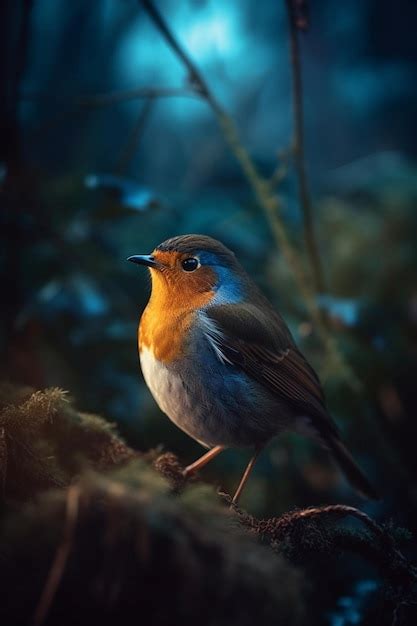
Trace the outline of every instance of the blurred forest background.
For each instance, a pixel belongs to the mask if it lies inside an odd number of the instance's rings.
[[[70,391],[80,409],[97,413],[114,422],[129,445],[143,451],[162,445],[187,464],[202,450],[159,412],[142,379],[137,359],[136,326],[149,294],[149,279],[125,260],[130,254],[147,253],[168,236],[194,232],[214,236],[230,247],[287,320],[295,337],[322,377],[330,408],[357,460],[383,495],[381,503],[362,503],[341,478],[322,450],[299,437],[284,437],[264,451],[241,503],[256,516],[276,515],[295,507],[334,501],[355,504],[377,519],[417,529],[416,449],[417,293],[417,249],[416,2],[380,0],[295,2],[303,82],[305,164],[314,228],[306,228],[306,204],[299,195],[300,145],[294,142],[295,122],[289,21],[285,1],[164,0],[157,4],[181,48],[201,74],[196,77],[143,3],[132,0],[51,0],[6,0],[0,7],[0,168],[2,287],[1,378],[40,389],[54,385]],[[339,572],[338,598],[323,624],[349,625],[377,583],[372,571],[354,565]],[[247,452],[226,452],[203,471],[206,479],[232,492],[247,460]],[[248,170],[244,146],[268,190]],[[313,229],[324,276],[314,267]],[[223,107],[234,121],[239,136],[223,116]],[[289,250],[295,251],[296,263],[288,262]]]

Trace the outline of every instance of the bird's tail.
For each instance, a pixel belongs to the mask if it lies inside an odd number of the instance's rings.
[[[371,484],[367,478],[357,465],[352,456],[340,439],[334,436],[326,437],[325,445],[331,452],[347,479],[352,486],[364,497],[374,500],[379,500],[380,496]]]

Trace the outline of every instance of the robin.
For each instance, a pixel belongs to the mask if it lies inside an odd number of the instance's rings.
[[[236,447],[253,448],[253,455],[241,479],[233,499],[237,503],[260,452],[271,439],[283,431],[294,431],[315,439],[328,449],[353,487],[365,497],[376,499],[377,494],[342,442],[336,425],[326,407],[323,391],[317,375],[298,348],[284,320],[273,308],[236,259],[235,254],[220,242],[207,236],[190,234],[172,238],[162,243],[149,255],[130,256],[128,261],[149,267],[152,281],[152,293],[139,325],[138,338],[140,361],[145,380],[160,409],[181,429],[209,450],[195,462],[184,469],[184,476],[192,475],[225,449]]]

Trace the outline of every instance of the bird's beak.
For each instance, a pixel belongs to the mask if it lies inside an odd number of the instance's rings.
[[[155,258],[151,255],[134,255],[127,258],[127,260],[131,262],[136,264],[143,265],[153,268],[157,268],[161,266],[160,265]]]

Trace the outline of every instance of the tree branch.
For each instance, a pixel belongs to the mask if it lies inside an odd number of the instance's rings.
[[[123,102],[139,99],[150,99],[176,97],[185,97],[198,98],[198,94],[193,89],[161,87],[140,87],[132,89],[105,93],[81,95],[70,98],[70,103],[72,107],[80,107],[93,108],[103,106],[107,106]],[[52,94],[31,92],[26,92],[21,95],[22,99],[28,101],[62,101],[63,99],[68,103],[68,97],[66,96]]]
[[[21,99],[28,101],[64,102],[66,106],[55,115],[36,127],[33,132],[38,135],[43,133],[58,124],[70,115],[74,115],[85,109],[91,109],[108,106],[112,106],[123,102],[127,102],[141,99],[150,100],[155,100],[160,98],[183,97],[187,97],[197,99],[202,98],[196,91],[190,88],[187,89],[182,87],[178,88],[152,87],[142,87],[134,89],[76,96],[69,98],[61,95],[42,93],[22,93]]]
[[[288,16],[290,41],[292,76],[294,135],[293,149],[297,176],[299,198],[303,214],[303,222],[304,238],[307,252],[310,259],[313,278],[316,293],[325,293],[325,288],[323,270],[315,234],[311,198],[308,185],[305,162],[304,134],[303,125],[303,97],[301,64],[298,34],[297,17],[294,5],[294,0],[285,0]]]
[[[282,544],[293,539],[299,550],[306,539],[310,550],[319,551],[325,548],[331,551],[332,547],[359,553],[364,558],[373,563],[387,579],[413,585],[417,582],[417,570],[404,556],[397,547],[393,535],[386,529],[378,524],[364,512],[354,507],[339,504],[315,507],[291,511],[280,516],[267,519],[259,520],[250,515],[232,503],[232,507],[241,524],[250,531],[267,538],[273,544]],[[309,539],[310,523],[324,523],[329,520],[340,520],[349,516],[354,517],[366,526],[368,532],[359,534],[345,532],[341,528],[320,536],[313,532]],[[230,496],[222,494],[229,503]],[[327,544],[330,539],[331,545]]]

